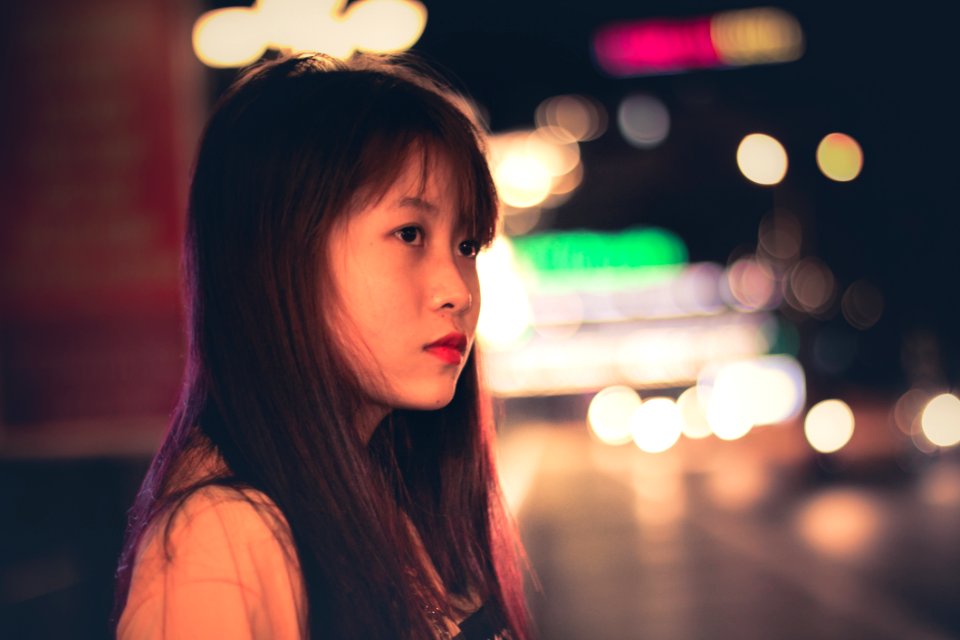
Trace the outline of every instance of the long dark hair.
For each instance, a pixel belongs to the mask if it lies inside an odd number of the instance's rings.
[[[127,538],[119,567],[114,621],[125,606],[137,547],[148,525],[175,510],[196,489],[212,484],[258,490],[273,500],[285,516],[304,579],[310,635],[339,638],[435,638],[429,608],[450,611],[445,594],[485,599],[501,612],[514,639],[528,637],[515,531],[503,505],[492,458],[493,425],[479,386],[476,353],[469,357],[450,405],[436,411],[394,410],[366,443],[355,421],[364,401],[361,384],[335,345],[330,309],[334,302],[325,268],[325,237],[334,220],[390,187],[412,154],[422,154],[424,171],[437,156],[453,168],[462,214],[483,244],[492,241],[497,215],[496,193],[483,155],[480,133],[445,87],[407,63],[367,57],[344,62],[316,55],[259,63],[242,75],[217,105],[202,138],[191,188],[184,255],[189,347],[181,400],[132,510]],[[221,457],[229,469],[181,486],[177,480],[211,452]],[[429,577],[407,519],[413,523],[442,582],[441,589]]]

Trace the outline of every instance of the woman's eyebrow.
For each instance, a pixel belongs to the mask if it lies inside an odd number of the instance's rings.
[[[434,204],[419,197],[413,196],[415,197],[404,197],[399,202],[399,207],[412,208],[431,214],[436,214],[439,212],[439,208]]]

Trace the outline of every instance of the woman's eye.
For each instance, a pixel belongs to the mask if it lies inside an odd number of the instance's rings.
[[[458,248],[462,256],[467,257],[476,257],[479,250],[479,243],[474,240],[467,240],[460,243]]]
[[[407,244],[418,246],[423,244],[423,233],[422,229],[416,226],[408,226],[402,228],[395,232],[395,235],[403,242]]]

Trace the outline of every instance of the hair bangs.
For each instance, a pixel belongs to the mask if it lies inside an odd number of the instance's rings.
[[[444,183],[453,187],[458,227],[463,229],[483,247],[488,246],[495,236],[498,216],[498,200],[494,183],[485,157],[482,132],[455,101],[456,96],[443,91],[440,86],[423,86],[423,79],[418,77],[418,82],[395,84],[393,79],[368,109],[364,122],[358,132],[361,138],[359,161],[349,190],[355,195],[349,208],[353,211],[375,204],[399,178],[409,161],[417,161],[421,172],[418,192],[422,195],[431,172],[442,171]]]

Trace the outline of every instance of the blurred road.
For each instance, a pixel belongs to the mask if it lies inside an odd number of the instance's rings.
[[[632,445],[612,447],[594,440],[583,423],[527,422],[508,425],[501,437],[501,469],[508,497],[516,510],[531,561],[542,583],[542,593],[531,598],[542,637],[551,640],[708,639],[943,639],[960,637],[960,465],[955,457],[943,455],[907,465],[892,459],[879,466],[858,467],[853,459],[840,463],[806,453],[796,425],[764,428],[736,442],[683,440],[664,454],[645,454]]]

